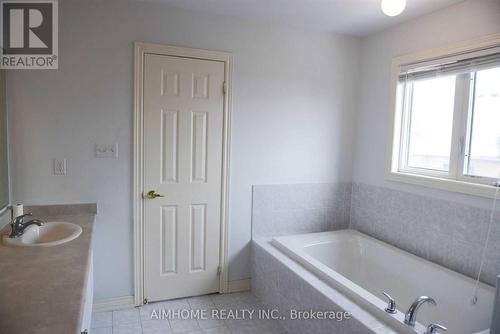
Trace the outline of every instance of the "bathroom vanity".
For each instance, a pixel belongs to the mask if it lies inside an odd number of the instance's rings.
[[[0,243],[0,333],[18,334],[43,333],[58,334],[87,333],[90,328],[93,288],[92,263],[92,238],[96,212],[96,204],[79,204],[74,205],[36,206],[26,208],[25,212],[33,212],[33,217],[49,222],[65,222],[75,224],[81,227],[82,231],[78,237],[63,244],[48,246],[13,246]],[[0,239],[11,231],[8,224],[0,232]]]

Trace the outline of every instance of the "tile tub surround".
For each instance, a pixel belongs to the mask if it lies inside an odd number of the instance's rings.
[[[21,333],[25,334],[36,333],[80,333],[81,319],[84,295],[90,262],[91,243],[95,218],[95,213],[80,213],[49,217],[52,221],[66,221],[80,225],[83,230],[82,234],[76,239],[66,244],[50,247],[8,247],[0,243],[0,306],[0,333]],[[0,231],[0,236],[10,232],[8,226]],[[36,215],[34,216],[43,220],[48,217]]]
[[[353,183],[350,219],[350,227],[393,245],[397,247],[471,277],[476,278],[478,273],[483,247],[485,243],[491,210],[479,208],[440,199],[436,199],[381,187],[358,183]],[[500,273],[500,210],[497,210],[492,227],[481,277],[481,281],[491,285],[495,285],[496,275]]]
[[[332,184],[326,183],[316,184],[309,184],[260,185],[253,185],[252,212],[252,236],[267,236],[317,232],[347,228],[349,220],[351,189],[351,183],[340,183]]]
[[[99,312],[93,313],[90,334],[163,334],[177,333],[196,334],[281,334],[287,334],[277,322],[266,320],[253,319],[237,320],[205,319],[151,319],[151,314],[153,310],[157,312],[172,310],[205,310],[209,313],[211,309],[240,310],[261,309],[265,308],[250,292],[221,295],[217,294],[153,303],[136,308],[109,312]]]
[[[272,238],[261,237],[252,239],[252,291],[266,307],[279,309],[281,315],[288,315],[291,309],[298,310],[308,310],[347,311],[353,316],[349,319],[341,321],[331,320],[295,320],[287,319],[281,322],[282,326],[291,334],[313,333],[318,334],[347,334],[382,333],[386,334],[397,333],[385,324],[353,302],[348,298],[281,252],[269,243]]]

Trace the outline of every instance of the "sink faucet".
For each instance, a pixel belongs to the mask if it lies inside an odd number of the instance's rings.
[[[24,222],[24,218],[27,216],[32,216],[31,212],[14,218],[11,224],[11,232],[9,236],[11,238],[17,237],[22,235],[27,227],[31,225],[36,225],[40,226],[44,223],[43,222],[37,219],[33,219],[25,223]]]
[[[430,297],[425,296],[421,296],[416,299],[409,308],[405,315],[404,323],[410,326],[414,326],[416,321],[417,312],[420,307],[425,303],[429,302],[431,304],[435,306],[437,305],[434,299]]]

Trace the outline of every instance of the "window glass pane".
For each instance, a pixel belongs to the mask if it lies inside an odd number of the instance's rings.
[[[410,119],[408,157],[408,166],[443,171],[449,170],[454,107],[456,76],[446,76],[423,80],[413,82],[413,94],[410,107],[411,112]]]
[[[476,75],[475,97],[473,107],[469,162],[467,167],[466,174],[470,175],[497,178],[499,177],[500,169],[500,67],[486,70],[478,71]]]

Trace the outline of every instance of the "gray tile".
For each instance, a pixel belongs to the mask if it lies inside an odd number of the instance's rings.
[[[407,225],[413,225],[420,224],[423,218],[423,213],[425,202],[423,197],[409,193],[403,192],[399,192],[393,196],[389,196],[393,199],[393,208],[395,216],[403,223]],[[384,201],[384,196],[378,200]],[[385,215],[389,212],[384,212]]]
[[[254,206],[252,212],[253,233],[259,235],[281,235],[353,228],[432,261],[469,275],[477,270],[478,244],[484,244],[490,211],[449,201],[422,196],[407,192],[360,183],[339,183],[335,184],[310,184],[254,186],[253,198]],[[487,255],[500,253],[500,209],[491,233]],[[269,293],[262,287],[257,293],[262,294]],[[462,246],[467,246],[470,251],[467,255]],[[485,278],[487,283],[491,278]]]
[[[491,224],[489,242],[488,248],[490,252],[496,252],[497,254],[500,253],[500,210],[495,213],[493,222]],[[500,203],[497,205],[500,206]]]
[[[253,186],[252,209],[252,232],[253,236],[262,235],[281,235],[324,231],[348,226],[348,209],[346,203],[350,204],[350,198],[346,200],[346,188],[350,193],[351,183],[332,184],[326,183],[318,184],[299,184],[277,185]]]
[[[140,316],[141,320],[156,320],[163,315],[164,315],[170,310],[186,310],[191,309],[187,299],[175,299],[177,300],[164,301],[160,302],[156,302],[141,306],[140,309]]]
[[[373,221],[372,235],[379,239],[391,244],[396,245],[403,237],[403,225],[399,218],[389,215],[383,216],[379,215],[375,215],[371,217]]]
[[[213,306],[215,305],[212,299],[212,295],[206,295],[204,296],[200,296],[188,298],[187,301],[189,305],[191,308],[208,307]]]
[[[293,303],[298,304],[302,303],[303,297],[305,294],[310,292],[307,287],[302,280],[295,273],[291,271],[286,268],[279,271],[278,289],[280,293],[286,293],[285,297],[289,302]],[[284,296],[282,294],[281,298]]]
[[[450,257],[448,267],[454,270],[464,274],[470,277],[475,277],[479,270],[480,261],[481,257],[481,248],[476,244],[472,244],[458,240],[453,240],[452,247],[452,255],[454,256]]]
[[[348,228],[349,223],[347,218],[346,217],[346,213],[345,208],[328,208],[326,209],[325,210],[325,221],[327,226],[327,230],[331,230],[332,231],[337,230],[344,229]]]
[[[142,334],[142,328],[140,323],[119,323],[113,325],[113,334]]]
[[[200,310],[204,311],[206,316],[196,319],[198,322],[199,328],[203,329],[207,329],[211,328],[224,326],[225,324],[224,320],[223,320],[218,317],[219,315],[219,309],[213,304],[209,306],[201,306],[200,304]]]
[[[139,310],[135,308],[131,308],[133,309],[129,309],[113,311],[113,327],[114,327],[119,324],[128,324],[135,325],[140,324]]]
[[[380,208],[378,204],[381,199],[380,193],[382,190],[377,187],[370,185],[365,184],[358,187],[357,190],[357,195],[355,199],[355,206],[362,207],[372,213],[377,212]]]
[[[190,306],[187,299],[174,299],[176,300],[172,300],[161,302],[159,303],[161,308],[162,307],[166,310],[177,310],[190,309]]]
[[[104,327],[102,328],[91,328],[89,332],[91,334],[112,334],[113,330],[112,327]]]
[[[273,195],[272,186],[253,186],[252,199],[252,233],[255,235],[271,235],[275,232],[272,225],[273,215],[273,207],[272,203],[273,199]]]
[[[370,235],[434,262],[473,277],[477,274],[480,252],[486,238],[490,211],[483,209],[444,200],[421,196],[410,193],[353,182],[350,206],[350,227]],[[497,218],[498,224],[494,224],[486,254],[500,254],[500,217]],[[492,273],[484,274],[483,282],[491,282]]]
[[[252,188],[252,200],[254,209],[271,209],[272,211],[273,205],[273,188],[276,186],[270,185],[254,185]]]
[[[473,207],[468,207],[463,205],[458,207],[457,205],[455,219],[453,226],[453,238],[472,243],[482,244],[485,242],[487,229],[490,217],[490,211]]]
[[[351,213],[351,220],[352,218],[351,224],[352,228],[356,229],[362,232],[370,235],[374,233],[374,222],[371,215],[369,211],[368,211],[363,208],[353,207]]]
[[[287,333],[281,324],[281,321],[275,320],[261,320],[261,325],[262,331],[263,333],[274,334],[287,334]]]
[[[339,188],[336,184],[324,183],[319,184],[308,184],[303,187],[302,190],[304,193],[303,200],[304,204],[304,208],[310,209],[315,208],[329,208],[335,205],[335,202],[338,196],[337,189]]]
[[[276,276],[272,276],[266,275],[264,271],[257,270],[259,271],[254,272],[252,278],[252,289],[256,296],[265,304],[271,306],[275,305],[273,303],[277,301],[279,296],[278,297],[278,292],[276,289]]]
[[[168,334],[172,332],[170,326],[169,321],[167,320],[150,320],[148,321],[142,321],[142,328],[143,334]]]
[[[424,205],[421,223],[432,233],[446,234],[451,236],[453,229],[453,221],[456,213],[456,205],[452,202],[436,199],[427,198],[423,200]]]
[[[287,231],[287,234],[307,233],[318,232],[327,230],[327,223],[325,217],[325,213],[323,209],[303,209],[301,210],[291,210],[280,212],[280,214],[275,216],[273,221],[275,228],[279,231]],[[282,232],[277,234],[283,234]]]
[[[112,316],[112,312],[93,312],[92,315],[91,324],[91,328],[111,327],[113,325]]]
[[[345,183],[344,203],[346,212],[346,219],[349,220],[350,218],[350,212],[352,205],[352,191],[353,187],[352,183]]]
[[[256,322],[254,321],[234,321],[232,322],[228,322],[228,327],[229,327],[232,334],[262,334],[262,326]]]
[[[182,333],[194,331],[200,329],[198,323],[195,319],[180,319],[178,320],[169,320],[170,326],[173,333]]]
[[[197,319],[199,327],[199,328],[203,329],[207,329],[219,327],[224,326],[225,324],[224,320],[218,319]]]
[[[212,298],[216,306],[223,306],[238,305],[244,303],[256,303],[257,301],[255,296],[249,292],[241,292],[237,293],[225,294],[214,295]]]
[[[164,305],[160,302],[154,302],[156,303],[152,303],[145,305],[144,305],[139,308],[140,318],[142,321],[153,320],[160,318],[162,315],[163,310],[165,309]]]
[[[304,201],[303,201],[305,197],[298,188],[297,185],[286,185],[275,185],[273,191],[273,197],[272,201],[273,205],[273,210],[286,210],[295,209],[295,210],[304,208]]]
[[[203,329],[202,332],[204,334],[231,334],[231,333],[228,327],[224,326],[219,327],[211,328],[207,329]]]
[[[431,233],[427,235],[429,241],[428,248],[428,259],[433,262],[445,266],[450,263],[450,259],[453,255],[452,246],[453,241],[450,235],[437,233]]]
[[[489,254],[486,256],[481,275],[480,280],[484,282],[493,286],[496,286],[497,280],[497,276],[500,275],[500,257],[497,252],[493,254]]]

